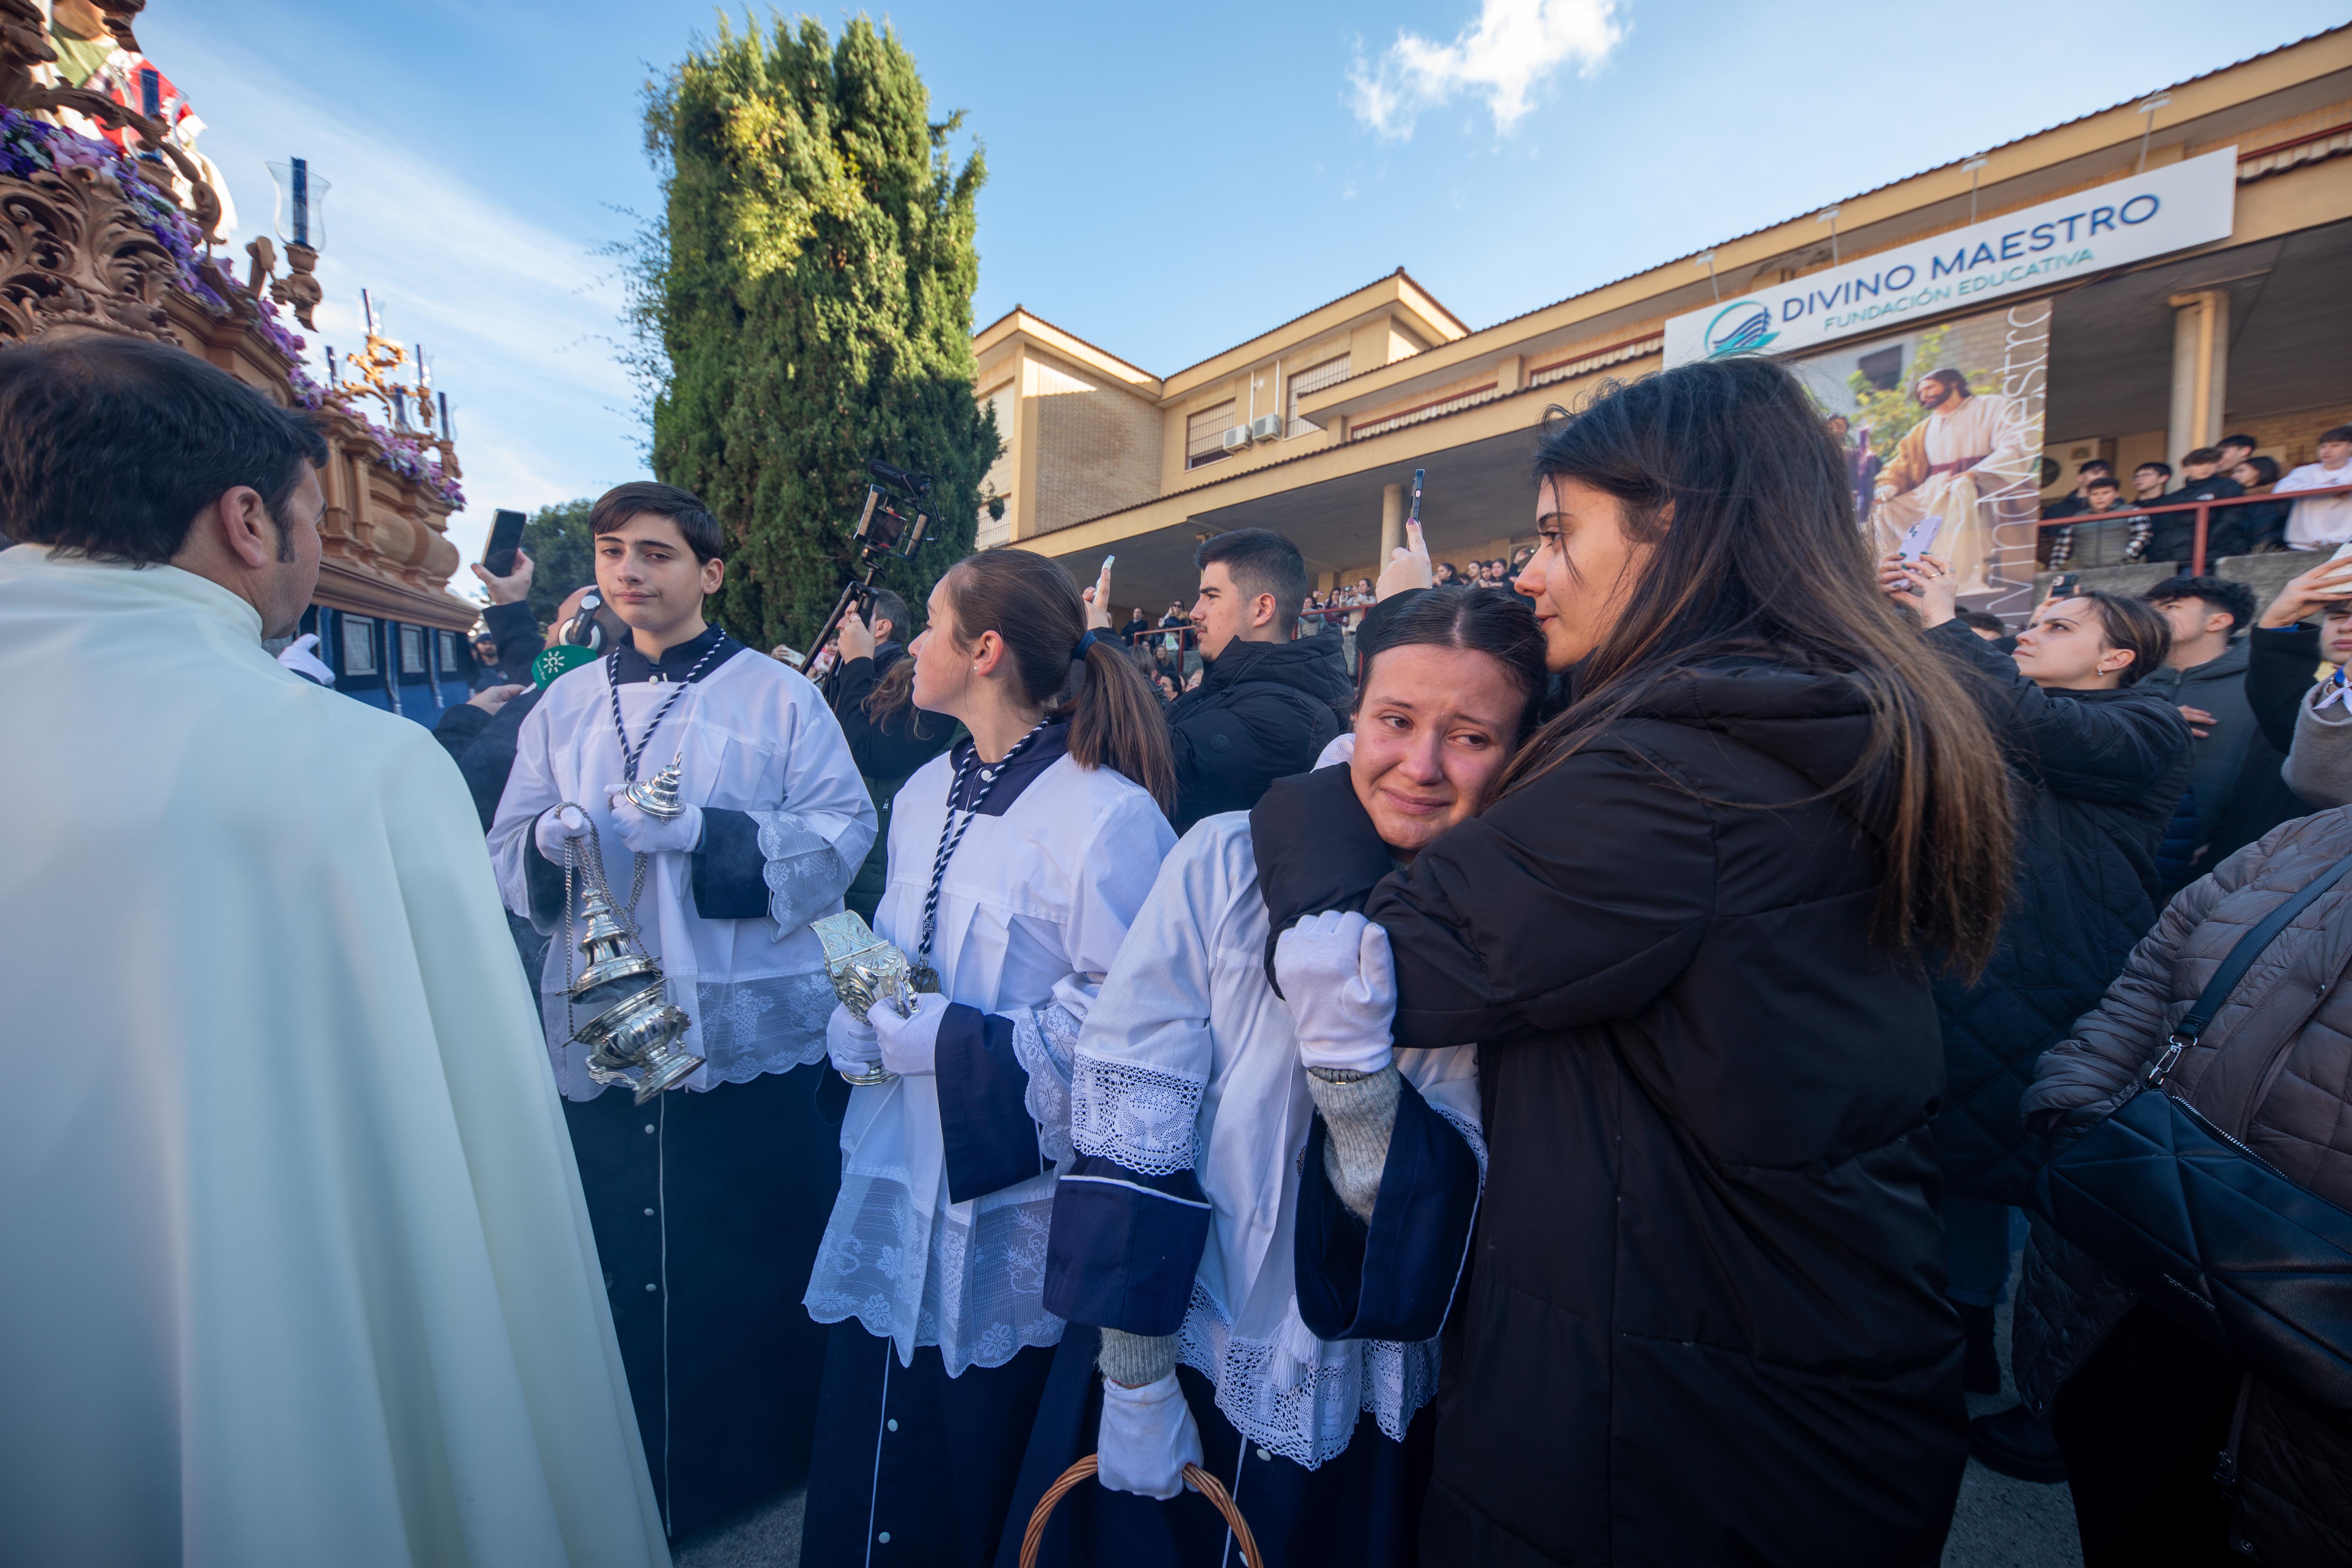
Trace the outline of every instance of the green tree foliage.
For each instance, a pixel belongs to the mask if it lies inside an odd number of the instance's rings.
[[[971,300],[977,276],[973,201],[985,172],[977,150],[958,168],[947,145],[961,115],[934,123],[914,61],[893,32],[860,16],[834,42],[815,20],[772,18],[767,30],[727,26],[647,90],[647,145],[663,177],[665,205],[635,268],[635,316],[652,384],[652,467],[661,479],[695,490],[730,529],[731,555],[716,616],[757,647],[781,640],[803,647],[836,596],[872,457],[934,475],[931,536],[914,563],[893,562],[879,579],[920,606],[938,575],[973,547],[982,477],[1000,449],[992,416],[974,397]]]
[[[583,498],[539,509],[525,525],[521,547],[534,563],[534,576],[528,598],[534,618],[543,626],[551,623],[562,601],[576,589],[594,581],[593,549],[587,524],[593,500]]]

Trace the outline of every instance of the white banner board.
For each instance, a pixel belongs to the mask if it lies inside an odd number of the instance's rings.
[[[2232,146],[1921,240],[1667,320],[1664,329],[1664,362],[1669,366],[1739,353],[1790,353],[1860,332],[1900,329],[1912,319],[2043,289],[2058,280],[2228,237],[2232,231],[2237,153]]]

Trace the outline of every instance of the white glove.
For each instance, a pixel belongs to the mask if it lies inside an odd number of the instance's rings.
[[[869,1019],[877,1036],[883,1066],[899,1076],[934,1075],[937,1035],[950,1002],[937,992],[915,993],[915,1011],[911,1016],[900,1017],[893,1005],[881,1001],[869,1010]]]
[[[316,657],[315,650],[320,641],[317,634],[305,634],[288,646],[276,656],[280,664],[325,686],[331,687],[335,684],[335,676],[331,668]]]
[[[534,831],[535,844],[543,858],[560,867],[565,863],[565,845],[567,838],[576,837],[582,839],[583,855],[589,821],[577,806],[568,805],[540,815]]]
[[[853,1077],[869,1076],[883,1061],[876,1030],[870,1023],[860,1023],[845,1005],[837,1005],[828,1020],[826,1037],[828,1057],[835,1069]],[[885,1014],[891,1010],[887,1004],[880,1005]]]
[[[1279,934],[1275,953],[1276,978],[1294,1020],[1302,1065],[1376,1073],[1391,1065],[1396,989],[1390,943],[1385,930],[1358,913],[1328,911],[1305,919]]]
[[[688,805],[677,817],[665,821],[647,813],[628,800],[625,789],[615,788],[608,798],[614,833],[634,854],[651,854],[667,851],[691,851],[699,845],[704,826],[700,807]]]
[[[1203,1453],[1198,1428],[1175,1373],[1171,1372],[1150,1384],[1132,1389],[1106,1379],[1097,1447],[1098,1480],[1103,1487],[1163,1500],[1177,1497],[1187,1486],[1181,1473],[1185,1464],[1202,1465]]]

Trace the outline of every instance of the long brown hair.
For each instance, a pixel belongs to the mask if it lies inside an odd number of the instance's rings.
[[[1653,550],[1617,620],[1582,667],[1575,701],[1539,731],[1506,771],[1504,792],[1532,783],[1636,707],[1662,679],[1707,658],[1740,654],[1849,677],[1868,700],[1872,737],[1851,773],[1826,789],[1860,820],[1883,856],[1874,935],[1901,953],[1931,943],[1964,975],[1979,972],[1997,944],[2013,869],[2010,785],[2000,746],[1959,678],[1877,586],[1842,457],[1805,390],[1787,370],[1767,359],[1734,358],[1690,364],[1602,390],[1580,411],[1549,410],[1535,463],[1536,479],[1574,478],[1622,501],[1629,536]]]
[[[992,629],[1003,639],[1026,700],[1045,706],[1046,718],[1070,721],[1068,754],[1084,767],[1111,767],[1145,789],[1166,814],[1175,809],[1175,773],[1166,721],[1154,694],[1116,638],[1095,640],[1080,659],[1076,654],[1086,630],[1084,601],[1060,565],[1022,549],[998,549],[973,554],[954,566],[943,580],[959,637],[967,644]]]

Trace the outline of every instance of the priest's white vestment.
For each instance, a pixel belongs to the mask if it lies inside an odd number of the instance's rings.
[[[0,784],[0,1057],[9,1085],[0,1186],[0,1562],[231,1568],[667,1563],[565,1126],[473,810],[458,774],[426,729],[312,684],[264,652],[257,613],[221,586],[182,570],[55,560],[41,546],[0,551],[0,728],[10,761]]]

